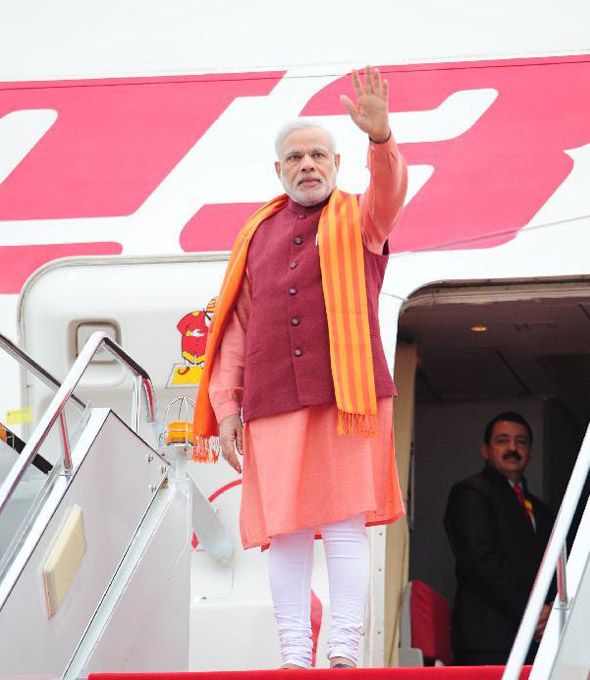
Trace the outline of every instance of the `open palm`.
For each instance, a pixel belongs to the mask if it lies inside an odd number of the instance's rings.
[[[356,105],[347,95],[340,96],[340,101],[347,109],[354,123],[374,141],[379,142],[385,141],[389,136],[390,132],[388,116],[388,83],[382,79],[378,69],[367,66],[364,71],[364,84],[357,71],[352,71],[352,80],[357,99]]]

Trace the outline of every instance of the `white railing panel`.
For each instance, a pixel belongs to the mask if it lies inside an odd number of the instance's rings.
[[[590,534],[590,499],[586,505],[585,509],[577,529],[576,537],[572,546],[567,565],[567,579],[571,603],[570,612],[576,605],[579,590],[583,579],[589,579],[588,568],[588,563],[590,559],[590,542],[588,538]],[[554,609],[549,620],[532,669],[529,680],[547,680],[551,677],[559,650],[562,631],[561,620],[562,612]],[[582,626],[582,633],[586,631],[587,627],[586,622]]]
[[[69,661],[130,544],[168,469],[168,465],[108,409],[95,409],[73,452],[74,467],[71,477],[62,477],[62,484],[56,485],[28,533],[26,541],[12,561],[0,586],[0,675],[40,675],[60,678]],[[42,575],[43,565],[63,517],[74,503],[82,508],[86,547],[86,552],[60,607],[53,617],[49,619],[45,600]]]
[[[587,430],[567,487],[546,549],[509,657],[501,680],[514,680],[518,679],[542,609],[559,561],[564,553],[563,549],[584,489],[590,467],[590,425]],[[571,593],[558,592],[558,600],[567,603],[571,598]],[[561,613],[561,623],[565,623],[567,616],[567,608],[563,607],[561,611],[554,611],[552,617]],[[562,585],[558,582],[558,588]]]
[[[590,607],[590,564],[587,559],[585,568],[574,600],[571,605],[568,618],[564,629],[550,676],[550,680],[587,680],[590,667],[589,617]]]

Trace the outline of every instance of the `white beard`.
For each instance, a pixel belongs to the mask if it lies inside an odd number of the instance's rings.
[[[281,182],[286,193],[293,201],[305,207],[310,207],[320,203],[330,196],[336,185],[338,168],[334,167],[332,174],[326,179],[322,178],[321,183],[311,189],[306,189],[293,183],[289,182],[281,175]]]

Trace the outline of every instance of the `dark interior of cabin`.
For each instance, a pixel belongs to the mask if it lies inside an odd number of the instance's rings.
[[[406,302],[400,318],[398,341],[416,344],[418,354],[415,401],[414,452],[409,510],[410,528],[410,579],[421,579],[435,588],[452,602],[455,588],[452,556],[442,524],[448,494],[453,483],[479,471],[483,465],[480,450],[485,424],[498,413],[507,410],[519,411],[530,423],[534,433],[533,458],[527,470],[529,487],[557,512],[590,418],[590,293],[585,282],[572,282],[442,286],[420,290]]]

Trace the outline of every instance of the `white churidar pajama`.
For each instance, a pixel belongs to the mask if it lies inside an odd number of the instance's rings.
[[[365,514],[320,527],[325,549],[329,581],[331,613],[331,631],[327,647],[328,658],[344,657],[356,663],[363,620],[365,603],[369,579],[369,549],[365,523]],[[311,580],[315,531],[311,529],[301,529],[293,533],[276,535],[271,540],[269,560],[270,582],[284,663],[290,663],[307,668],[311,668],[312,654],[311,623],[310,615],[311,601]]]

